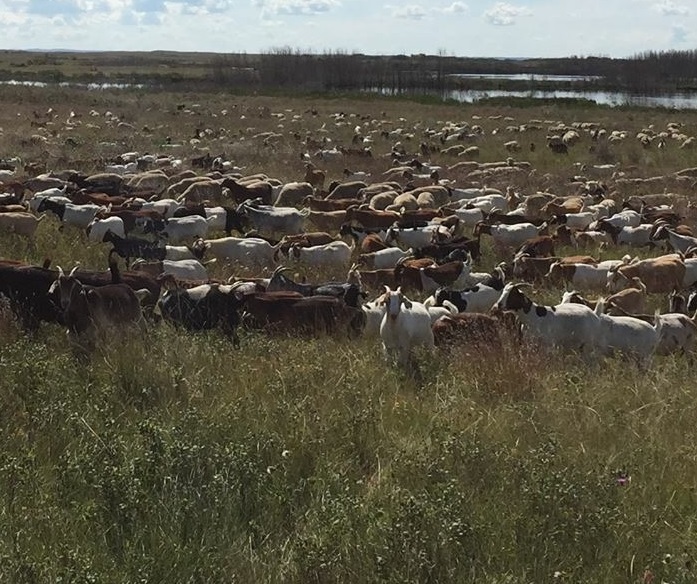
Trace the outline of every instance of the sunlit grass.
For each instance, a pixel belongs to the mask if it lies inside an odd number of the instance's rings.
[[[290,582],[646,582],[645,569],[659,582],[692,582],[697,541],[693,528],[697,413],[691,361],[681,357],[657,358],[648,373],[616,358],[589,366],[578,357],[507,343],[503,354],[466,356],[465,351],[419,355],[419,376],[386,366],[377,340],[277,338],[243,330],[238,351],[218,332],[192,335],[164,324],[113,338],[82,363],[74,359],[62,328],[44,324],[34,336],[25,336],[7,310],[0,308],[0,573],[5,581]],[[183,159],[205,152],[224,153],[247,173],[263,172],[284,182],[303,178],[302,137],[327,135],[335,143],[348,144],[358,123],[387,120],[386,128],[440,128],[447,120],[483,126],[479,162],[505,160],[504,141],[518,139],[524,149],[514,157],[529,161],[536,172],[515,179],[525,194],[545,189],[567,195],[578,166],[614,162],[629,176],[665,175],[693,165],[689,152],[670,141],[664,151],[642,149],[632,134],[652,122],[658,129],[677,119],[694,130],[694,112],[637,112],[580,106],[425,105],[404,100],[177,94],[137,91],[87,93],[73,90],[0,87],[0,122],[7,151],[55,170],[71,167],[94,173],[121,151],[166,152]],[[59,233],[57,220],[49,214],[31,241],[0,234],[1,256],[37,263],[106,270],[108,245],[89,243],[84,233],[68,227]],[[627,142],[594,149],[586,136],[567,158],[544,149],[546,128],[559,122],[593,121],[609,129],[629,129]],[[392,164],[388,153],[396,139],[373,135],[373,159],[317,163],[339,180],[344,167],[372,172],[375,181]],[[484,237],[480,272],[510,258]],[[342,270],[312,271],[296,265],[291,275],[313,281],[345,278]],[[259,273],[221,264],[211,270],[217,279]],[[558,302],[560,291],[541,284],[530,293],[541,302]],[[505,127],[542,119],[543,130],[517,135]],[[624,249],[607,250],[600,259],[662,252]],[[417,153],[425,132],[400,139],[410,153]],[[50,106],[57,113],[42,130],[30,125],[37,112],[41,120]],[[268,145],[253,136],[270,130],[284,135],[276,144]],[[106,110],[136,127],[134,132],[106,122]],[[435,153],[429,159],[445,168],[458,160]],[[559,255],[598,252],[563,247]],[[197,129],[210,129],[199,142],[191,141]],[[33,143],[27,138],[40,131],[47,142]],[[72,129],[64,124],[71,110],[76,113]],[[687,182],[675,191],[692,195]],[[167,135],[177,147],[163,148]],[[344,111],[344,121],[329,115]]]

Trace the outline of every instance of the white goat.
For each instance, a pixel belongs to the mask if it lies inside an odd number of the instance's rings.
[[[385,307],[384,313],[380,327],[380,334],[386,358],[390,360],[396,360],[399,365],[406,366],[414,348],[421,346],[431,349],[435,348],[431,322],[431,318],[427,309],[422,303],[413,302],[404,296],[399,287],[394,291],[385,285],[385,293],[375,302]]]
[[[519,290],[522,284],[509,283],[504,288],[499,299],[492,309],[495,313],[504,310],[514,311],[522,325],[523,334],[547,346],[576,350],[587,356],[601,349],[602,340],[600,319],[596,313],[585,305],[577,304],[560,304],[553,307],[546,307],[535,303]]]
[[[209,223],[207,219],[197,215],[183,217],[174,217],[166,220],[166,225],[162,232],[167,235],[169,243],[178,243],[191,240],[198,237],[205,237],[208,231]]]
[[[342,241],[333,241],[327,244],[313,246],[303,247],[297,244],[292,245],[289,252],[289,258],[301,263],[311,266],[317,267],[322,266],[347,266],[349,265],[353,249]]]
[[[216,239],[197,239],[192,246],[192,250],[202,255],[206,254],[218,259],[236,261],[246,265],[269,266],[274,264],[274,253],[277,249],[264,239],[254,238],[225,237]]]
[[[414,251],[411,249],[405,251],[397,247],[393,247],[375,252],[360,254],[358,259],[361,264],[372,269],[388,269],[393,268],[398,264],[399,260],[413,255]]]
[[[155,276],[162,274],[170,274],[180,280],[208,280],[209,277],[205,266],[196,259],[149,261],[138,259],[132,265],[131,270],[145,272]]]
[[[610,354],[614,352],[619,352],[625,355],[634,357],[640,366],[647,367],[658,345],[661,336],[662,320],[656,315],[654,326],[642,320],[629,316],[612,316],[604,314],[605,301],[601,298],[597,302],[595,312],[601,322],[600,336],[602,340],[604,352]]]
[[[94,242],[102,242],[107,231],[109,231],[122,238],[126,238],[123,220],[119,217],[109,217],[102,219],[95,217],[89,224],[86,229],[88,240]]]

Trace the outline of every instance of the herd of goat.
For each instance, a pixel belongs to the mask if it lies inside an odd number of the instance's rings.
[[[377,181],[367,172],[344,171],[344,179],[324,188],[326,173],[319,167],[328,159],[356,162],[371,152],[364,148],[323,150],[304,156],[305,180],[286,184],[262,174],[244,175],[224,158],[206,155],[190,161],[189,171],[169,156],[142,156],[136,152],[122,153],[106,172],[90,175],[71,170],[18,179],[16,166],[6,160],[0,173],[0,232],[31,241],[41,222],[51,215],[64,227],[80,230],[109,256],[109,272],[30,265],[11,259],[0,260],[0,291],[23,327],[34,331],[42,321],[65,326],[73,347],[82,354],[90,353],[114,327],[146,327],[161,319],[189,331],[220,329],[237,347],[239,326],[284,334],[365,336],[380,340],[387,358],[404,366],[410,363],[415,349],[444,346],[497,354],[508,339],[529,341],[591,357],[622,353],[646,368],[655,354],[692,353],[697,337],[697,296],[691,289],[697,281],[697,240],[687,217],[691,207],[686,196],[666,193],[619,198],[610,194],[610,181],[576,176],[576,192],[560,196],[547,192],[522,193],[512,185],[499,190],[474,183],[474,174],[496,170],[531,171],[510,157],[500,163],[458,163],[465,186],[441,178],[445,169],[424,160],[435,153],[423,144],[415,154],[393,146],[388,169]],[[582,250],[611,253],[614,245],[630,246],[638,250],[666,247],[665,255],[601,260]],[[257,272],[254,278],[211,279],[210,265],[243,267]],[[310,283],[287,276],[288,268],[345,276],[336,281]],[[533,299],[526,288],[544,284],[560,291],[552,306]],[[487,236],[499,263],[489,272],[476,272]],[[547,140],[551,151],[565,156],[574,141]],[[650,313],[649,306],[669,302],[669,311]],[[556,251],[571,246],[578,254],[560,257]],[[581,294],[601,294],[594,301]],[[577,136],[584,128],[570,127]]]

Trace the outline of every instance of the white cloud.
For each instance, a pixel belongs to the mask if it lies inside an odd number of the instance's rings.
[[[675,16],[673,15],[684,16],[690,14],[690,10],[686,6],[677,4],[671,0],[663,0],[655,5],[654,9],[660,13],[665,16]]]
[[[314,15],[326,13],[341,4],[338,0],[253,0],[253,5],[257,6],[262,8],[262,17],[268,18],[271,15]]]
[[[468,10],[468,6],[463,2],[456,0],[449,5],[441,8],[437,7],[425,7],[421,5],[411,4],[400,6],[390,5],[386,5],[386,9],[390,10],[391,16],[395,18],[411,20],[422,20],[427,17],[442,14],[449,14],[462,13]]]
[[[400,6],[395,7],[395,6],[390,7],[392,10],[392,16],[396,18],[416,20],[421,20],[427,16],[427,12],[426,9],[419,5],[415,5]]]
[[[465,3],[458,1],[453,1],[450,5],[446,7],[441,10],[442,12],[447,14],[462,13],[467,11],[468,7]]]
[[[525,7],[514,6],[514,5],[503,2],[497,2],[492,8],[484,12],[484,16],[487,21],[493,25],[504,26],[513,25],[517,17],[524,16],[530,16],[531,14],[530,10]]]

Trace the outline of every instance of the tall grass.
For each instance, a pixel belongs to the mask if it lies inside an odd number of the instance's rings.
[[[217,334],[191,336],[163,326],[125,344],[116,340],[79,368],[64,345],[61,332],[48,328],[33,340],[9,339],[2,345],[0,490],[3,512],[0,571],[7,580],[188,581],[551,581],[555,572],[573,581],[580,577],[605,582],[638,581],[646,565],[666,581],[690,581],[695,542],[692,526],[696,410],[689,369],[678,359],[663,359],[648,376],[611,359],[589,370],[574,357],[512,349],[506,366],[482,371],[479,359],[451,357],[446,362],[424,362],[425,383],[419,384],[384,365],[375,344],[367,340],[351,345],[332,339],[304,340],[247,335],[239,352]]]
[[[243,331],[239,351],[218,333],[192,335],[164,325],[112,339],[83,364],[74,360],[62,328],[45,325],[33,336],[25,336],[6,309],[0,307],[0,576],[7,582],[463,582],[492,583],[563,582],[693,582],[697,537],[694,530],[697,410],[691,360],[680,357],[658,358],[648,373],[613,358],[589,367],[577,357],[511,344],[502,359],[458,351],[419,356],[420,376],[410,376],[385,365],[376,340],[276,338]],[[678,117],[690,129],[694,113],[656,112],[650,120],[633,111],[549,104],[540,107],[424,105],[403,100],[334,99],[123,92],[84,93],[66,89],[43,95],[37,89],[0,87],[0,123],[8,150],[58,169],[79,158],[84,171],[101,170],[103,162],[121,151],[169,151],[180,157],[224,151],[248,173],[264,171],[285,181],[300,179],[304,170],[299,154],[305,147],[291,134],[321,136],[325,124],[335,142],[348,143],[356,124],[387,119],[389,128],[438,128],[448,121],[482,125],[486,133],[480,143],[480,162],[505,159],[504,140],[536,141],[538,149],[518,154],[536,169],[516,185],[527,193],[545,189],[564,192],[579,166],[615,161],[628,176],[669,173],[692,164],[689,153],[670,142],[664,152],[640,149],[633,141],[591,150],[588,142],[575,147],[572,157],[558,157],[543,148],[545,129],[520,136],[505,130],[510,123],[594,121],[607,128],[637,130],[652,122],[659,128]],[[106,249],[70,227],[59,233],[51,215],[43,221],[33,241],[0,235],[2,256],[38,263],[48,256],[56,266],[106,269]],[[378,176],[391,164],[388,155],[394,140],[374,135],[373,158],[321,164],[337,180],[345,164]],[[485,241],[481,271],[507,259]],[[52,106],[59,116],[42,131],[28,122]],[[125,130],[105,121],[105,110],[113,111],[143,132]],[[284,138],[269,146],[253,136],[266,131],[280,131]],[[558,291],[544,287],[534,292],[536,299],[558,299]],[[311,280],[344,277],[342,273],[319,274],[297,269]],[[401,139],[415,153],[425,134]],[[64,123],[71,108],[82,123],[68,130]],[[40,130],[48,138],[44,145],[25,141]],[[189,142],[197,128],[212,129],[197,143]],[[214,275],[227,279],[234,267],[218,266]],[[446,167],[454,161],[435,153],[431,160]],[[166,135],[177,147],[163,148]]]

